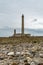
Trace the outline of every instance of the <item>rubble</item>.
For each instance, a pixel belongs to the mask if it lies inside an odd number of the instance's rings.
[[[25,65],[24,60],[27,60],[28,64],[33,65],[31,64],[36,65],[40,63],[43,63],[43,54],[42,45],[40,44],[41,45],[37,44],[29,43],[31,44],[27,43],[28,44],[24,43],[25,44],[21,43],[22,44],[2,44],[4,45],[0,44],[0,64],[3,65],[13,65],[11,64],[15,62],[19,65],[24,65],[24,63]]]

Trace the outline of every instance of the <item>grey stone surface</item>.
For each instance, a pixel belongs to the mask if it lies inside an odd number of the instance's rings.
[[[31,61],[32,63],[33,61],[37,63],[37,64],[41,62],[42,64],[43,60],[43,52],[42,48],[43,44],[39,44],[25,43],[22,43],[18,44],[2,44],[4,45],[0,44],[0,65],[9,65],[7,64],[11,65],[14,61],[15,62],[19,63],[19,65],[23,65],[24,64],[24,60],[27,60],[29,64],[30,63],[32,65]],[[35,63],[34,65],[36,65]]]

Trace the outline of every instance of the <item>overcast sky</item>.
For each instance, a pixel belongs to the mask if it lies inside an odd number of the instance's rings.
[[[18,28],[21,27],[21,17],[23,13],[24,15],[25,28],[35,28],[35,29],[39,28],[43,28],[43,0],[0,0],[0,28],[7,26],[14,28]]]

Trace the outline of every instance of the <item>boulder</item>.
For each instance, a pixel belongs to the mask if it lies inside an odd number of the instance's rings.
[[[33,46],[31,49],[32,52],[36,52],[38,48],[38,46]]]
[[[19,65],[15,62],[10,65]]]
[[[39,51],[39,55],[42,59],[43,57],[43,51]]]
[[[20,52],[16,52],[16,55],[20,55],[21,53]]]
[[[37,65],[37,63],[33,61],[29,64],[32,65]]]
[[[10,56],[14,56],[14,52],[10,52],[6,55]]]
[[[26,58],[28,62],[29,64],[32,60],[33,59],[29,57]]]

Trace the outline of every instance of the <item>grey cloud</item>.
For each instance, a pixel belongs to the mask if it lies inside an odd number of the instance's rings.
[[[19,23],[21,26],[20,20],[21,22],[21,14],[23,13],[26,17],[33,16],[43,17],[43,0],[0,0],[0,22],[1,22],[0,26],[6,25],[10,25],[11,27],[11,25],[15,27],[18,26],[19,26]],[[39,20],[35,19],[33,20],[36,22]],[[15,23],[16,26],[14,26]],[[3,23],[4,21],[4,25]]]
[[[32,22],[36,22],[39,21],[35,18],[36,19],[32,20]]]

